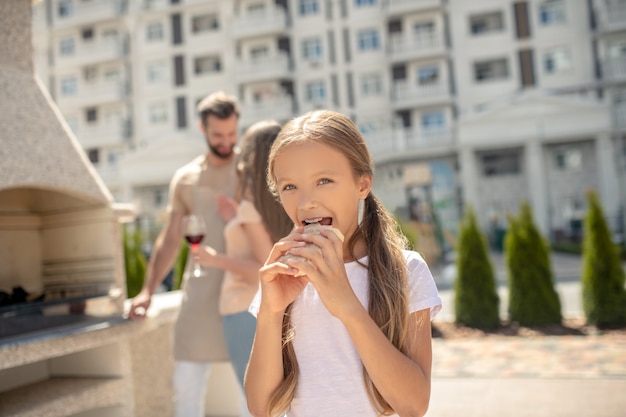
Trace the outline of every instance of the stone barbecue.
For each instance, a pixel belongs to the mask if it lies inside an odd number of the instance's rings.
[[[1,0],[0,6],[0,182],[0,415],[90,415],[89,410],[108,406],[113,415],[125,415],[130,408],[127,372],[123,370],[119,345],[111,342],[101,348],[90,339],[70,345],[64,336],[94,332],[123,322],[123,307],[126,296],[120,218],[122,213],[91,165],[51,98],[34,75],[31,40],[31,0]],[[61,403],[58,409],[45,401],[51,394]]]

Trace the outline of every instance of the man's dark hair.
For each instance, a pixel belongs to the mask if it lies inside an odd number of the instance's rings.
[[[220,119],[226,119],[234,115],[239,116],[239,108],[237,103],[237,99],[233,96],[229,95],[222,91],[218,91],[211,94],[201,100],[197,107],[197,111],[202,123],[206,126],[208,116],[213,115]]]

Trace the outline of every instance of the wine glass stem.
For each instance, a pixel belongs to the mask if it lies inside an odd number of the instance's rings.
[[[195,257],[196,256],[192,257],[192,263],[193,265],[192,274],[195,278],[201,276],[201,268],[199,263],[195,261]],[[191,246],[191,252],[194,256],[197,252],[199,245],[198,243],[193,243]]]

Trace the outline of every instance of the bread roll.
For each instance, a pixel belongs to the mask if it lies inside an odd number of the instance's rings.
[[[339,238],[343,243],[344,239],[343,234],[338,229],[331,226],[326,225],[322,225],[318,223],[313,223],[305,226],[303,233],[310,234],[317,234],[319,235],[322,230],[332,230]],[[299,258],[302,259],[301,257],[287,253],[281,256],[277,261],[285,263],[289,259],[295,259]],[[312,243],[307,243],[304,247],[310,247],[315,248],[321,255],[321,249],[316,245]],[[300,276],[305,274],[298,273],[294,276]]]

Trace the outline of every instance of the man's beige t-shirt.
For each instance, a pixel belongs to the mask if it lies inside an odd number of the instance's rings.
[[[183,297],[179,314],[174,327],[174,360],[206,362],[226,361],[229,359],[223,334],[221,317],[218,310],[220,292],[224,270],[202,266],[202,273],[200,277],[190,276],[191,257],[188,257],[182,285]],[[202,244],[208,245],[220,252],[225,251],[224,230],[225,222],[218,213],[216,199],[217,195],[224,193],[229,196],[233,195],[235,180],[235,170],[233,162],[218,168],[206,164],[204,156],[200,156],[178,170],[170,183],[170,204],[168,209],[186,214],[197,214],[204,218],[207,228],[207,232]]]

